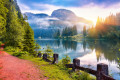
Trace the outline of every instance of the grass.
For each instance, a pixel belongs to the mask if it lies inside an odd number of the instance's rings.
[[[43,75],[46,77],[48,77],[48,80],[95,80],[95,77],[92,76],[87,73],[82,71],[76,72],[71,72],[71,69],[68,69],[64,67],[60,64],[60,61],[59,64],[55,65],[57,64],[50,64],[50,63],[45,61],[41,58],[36,58],[28,55],[24,55],[24,56],[19,57],[23,59],[29,60],[35,63],[35,65],[37,65],[39,69],[43,71],[45,73]],[[80,75],[77,74],[81,73],[80,74]]]
[[[49,79],[47,80],[95,80],[95,77],[92,76],[85,72],[81,71],[75,72],[71,72],[71,69],[68,69],[64,67],[61,63],[61,61],[59,61],[59,64],[50,64],[50,63],[45,61],[41,58],[33,57],[33,56],[28,54],[28,53],[25,54],[17,57],[19,57],[19,58],[31,61],[36,65],[38,66],[39,70],[43,72],[42,74],[46,77]],[[11,51],[9,49],[8,52],[9,54],[14,55],[16,54],[16,51],[14,51],[15,49]],[[22,52],[18,52],[17,54],[21,53]],[[12,52],[13,51],[15,52]]]
[[[39,58],[35,58],[30,61],[36,62],[34,63],[37,64],[42,71],[43,69],[44,73],[45,71],[44,76],[49,77],[49,80],[73,80],[69,77],[69,73],[65,70],[61,70],[57,65],[54,65],[44,61],[43,59]]]
[[[82,38],[83,40],[83,35],[81,34],[77,34],[77,35],[65,37],[62,38],[65,39],[71,39],[73,41],[81,42]]]

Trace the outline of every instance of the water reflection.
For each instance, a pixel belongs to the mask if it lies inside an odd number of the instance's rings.
[[[77,46],[77,42],[75,41],[66,40],[62,40],[62,44],[65,49],[68,50],[66,49],[76,50]]]
[[[120,58],[120,53],[119,49],[120,47],[120,43],[115,41],[107,41],[103,40],[105,41],[101,40],[99,41],[87,41],[87,42],[89,46],[88,48],[91,49],[95,49],[96,56],[98,61],[101,60],[102,55],[104,55],[105,59],[110,61],[111,62],[117,62],[117,57]]]
[[[117,62],[117,57],[119,57],[120,59],[120,52],[119,50],[120,46],[120,42],[116,41],[112,41],[108,40],[110,41],[100,40],[95,41],[93,40],[86,40],[79,42],[72,41],[68,40],[63,40],[51,39],[53,40],[49,39],[46,39],[42,40],[37,40],[37,43],[41,45],[42,48],[44,48],[47,46],[45,45],[50,45],[51,47],[54,51],[54,52],[59,54],[59,59],[62,59],[66,53],[67,54],[72,58],[70,59],[79,58],[81,62],[81,66],[86,66],[86,68],[89,64],[89,68],[91,64],[91,68],[96,69],[97,64],[100,63],[105,63],[109,65],[109,70],[111,70],[110,72],[113,76],[115,79],[120,80],[120,75],[118,74],[120,71],[117,67],[118,61]]]

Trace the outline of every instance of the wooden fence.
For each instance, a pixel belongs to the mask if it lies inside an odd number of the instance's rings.
[[[71,69],[75,71],[75,69],[81,70],[96,76],[96,79],[99,80],[116,80],[114,79],[113,78],[109,76],[108,69],[108,65],[103,63],[97,64],[97,70],[93,70],[89,68],[81,67],[80,64],[80,60],[78,59],[73,59],[73,64],[66,64],[66,67],[71,68],[73,68]]]
[[[43,60],[47,61],[48,62],[52,62],[52,64],[57,64],[58,62],[58,54],[53,54],[53,61],[52,61],[48,59],[48,55],[47,54],[43,54]],[[42,57],[42,54],[40,53],[38,53],[38,57]]]
[[[103,63],[97,64],[97,70],[92,70],[94,69],[87,68],[80,66],[80,60],[76,58],[77,59],[73,59],[73,64],[66,64],[67,69],[68,68],[72,68],[72,69],[74,72],[77,68],[77,70],[81,70],[91,74],[95,76],[96,76],[96,80],[116,80],[114,79],[113,78],[109,76],[108,67],[108,65]],[[53,54],[53,56],[54,60],[52,61],[48,59],[48,55],[47,54],[43,54],[43,59],[49,62],[52,62],[54,64],[58,63],[58,54]],[[42,57],[42,54],[40,53],[39,52],[38,57]]]

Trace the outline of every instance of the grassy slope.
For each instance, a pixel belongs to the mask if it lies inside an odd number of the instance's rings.
[[[92,76],[84,72],[80,72],[81,74],[82,75],[77,75],[79,72],[78,73],[72,72],[69,71],[71,70],[61,68],[60,65],[54,65],[49,63],[45,61],[41,58],[36,58],[32,56],[28,55],[24,55],[20,57],[19,58],[31,61],[36,65],[37,65],[40,70],[40,71],[44,72],[42,74],[46,77],[48,77],[48,80],[95,80],[95,77]],[[12,56],[14,52],[7,52],[10,53]]]
[[[80,42],[83,38],[83,35],[82,34],[78,34],[73,36],[64,37],[61,39],[70,39],[74,41]]]

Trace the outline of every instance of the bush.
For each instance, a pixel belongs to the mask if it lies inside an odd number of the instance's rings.
[[[71,63],[71,59],[68,55],[64,55],[66,56],[61,60],[63,65],[70,64]]]
[[[65,55],[65,57],[59,61],[58,65],[61,69],[65,70],[69,68],[65,68],[67,67],[64,65],[69,64],[70,64],[71,60],[71,58],[67,55]]]
[[[77,80],[96,80],[94,76],[92,76],[89,74],[83,71],[80,71],[76,72],[72,72],[71,75],[72,79]]]
[[[120,59],[118,58],[117,57],[118,61],[118,67],[120,70]]]
[[[0,45],[1,47],[2,43],[0,40]]]
[[[28,54],[29,56],[29,53],[25,51],[21,51],[23,52],[16,52],[12,55],[18,57],[22,57],[24,55]]]
[[[8,52],[20,52],[21,50],[17,47],[7,46],[7,48],[6,46],[4,50]]]
[[[45,53],[48,55],[48,59],[53,60],[53,57],[52,57],[54,53],[50,46],[48,45],[44,52]]]

